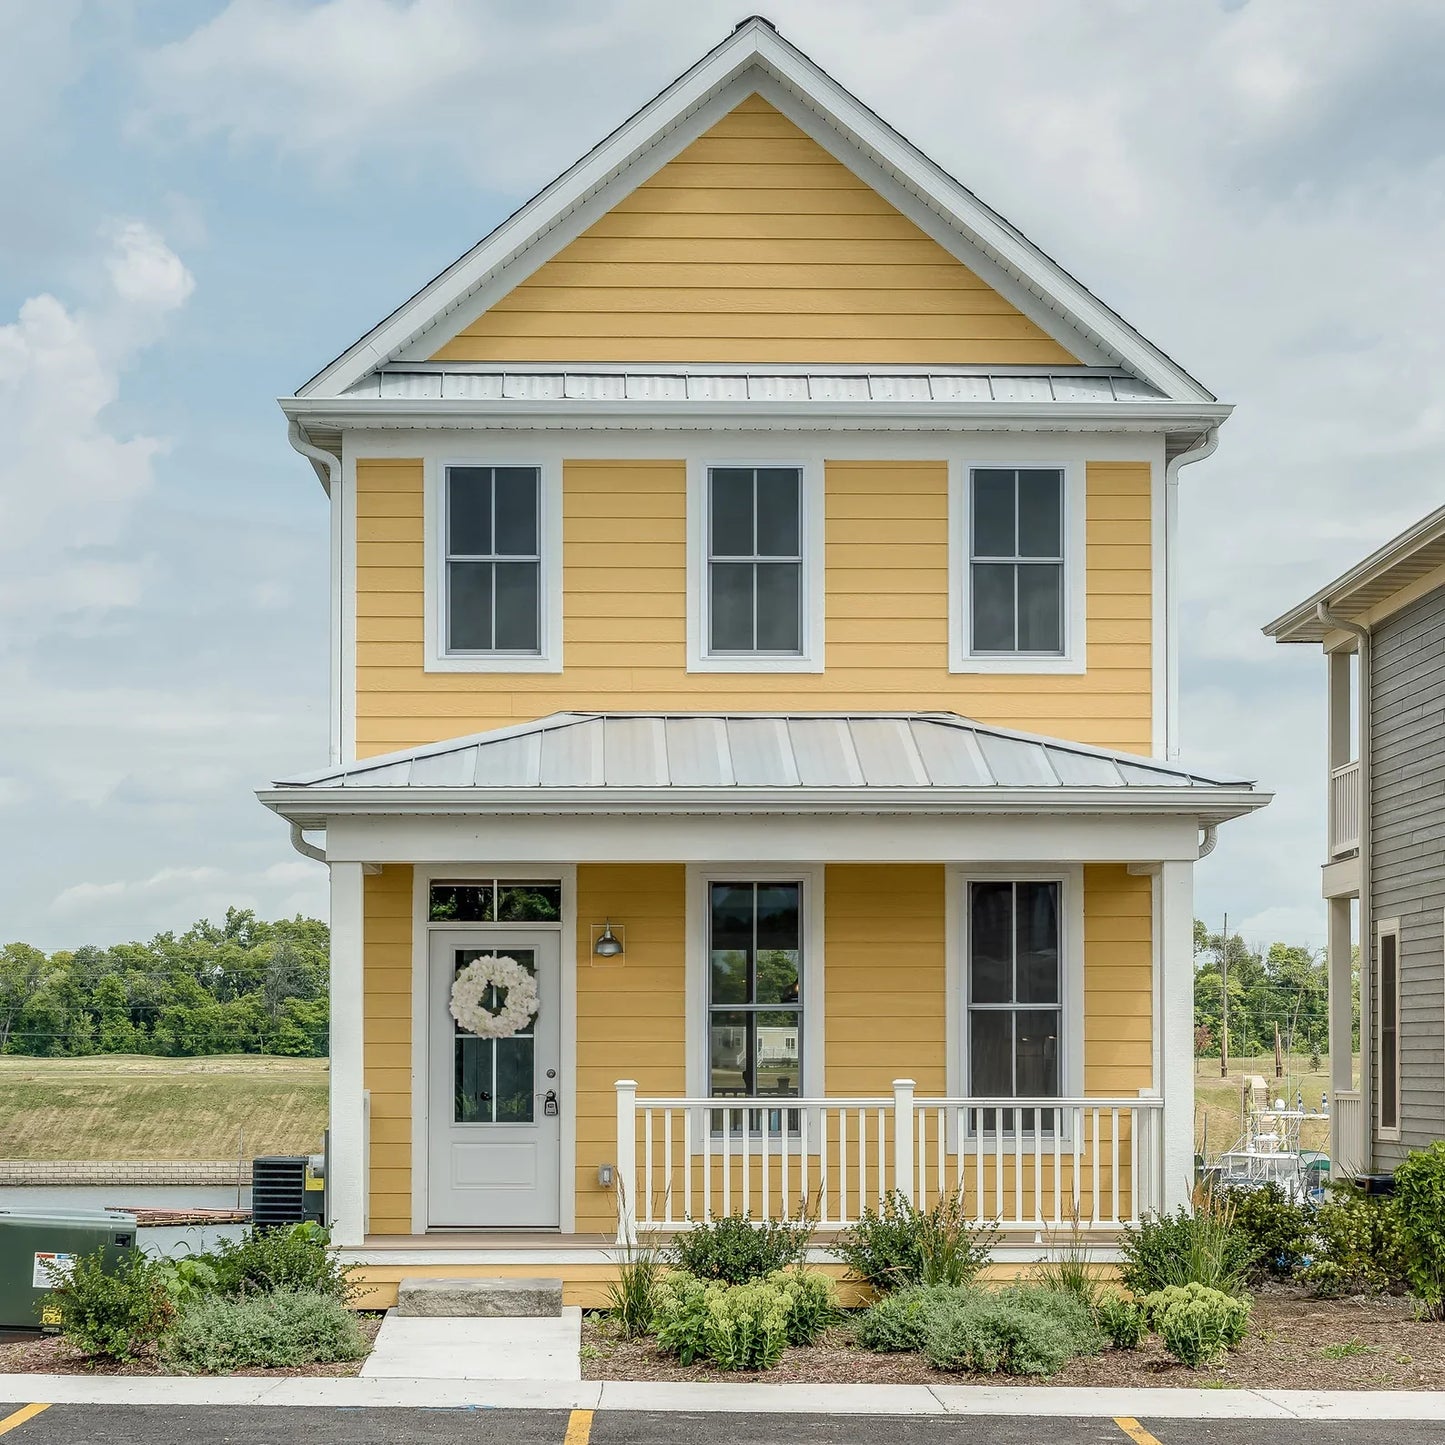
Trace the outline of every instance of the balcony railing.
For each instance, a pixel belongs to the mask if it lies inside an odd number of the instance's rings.
[[[1162,1203],[1162,1100],[1156,1096],[1125,1098],[916,1098],[913,1082],[902,1079],[887,1098],[638,1098],[633,1081],[617,1082],[617,1184],[620,1240],[634,1242],[639,1231],[678,1230],[739,1211],[758,1219],[810,1219],[820,1230],[844,1229],[895,1191],[922,1208],[957,1191],[970,1217],[1038,1236],[1061,1227],[1114,1231]]]
[[[1332,771],[1331,778],[1329,808],[1330,850],[1333,859],[1358,849],[1360,841],[1361,803],[1360,762],[1354,760]]]

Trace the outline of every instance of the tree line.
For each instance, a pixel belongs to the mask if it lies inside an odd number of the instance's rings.
[[[257,1054],[325,1057],[328,1050],[328,926],[313,918],[261,921],[252,911],[232,908],[221,925],[203,919],[181,934],[161,933],[149,941],[46,952],[25,943],[0,946],[0,1053],[60,1057],[121,1053],[166,1055]]]
[[[1275,942],[1262,951],[1247,945],[1238,933],[1225,938],[1196,919],[1194,926],[1194,1005],[1196,1056],[1219,1057],[1223,1038],[1226,989],[1228,1001],[1228,1039],[1231,1058],[1273,1052],[1277,1026],[1284,1052],[1319,1059],[1328,1050],[1328,971],[1324,952]],[[1353,1045],[1358,1048],[1359,1029],[1358,994],[1356,985]]]

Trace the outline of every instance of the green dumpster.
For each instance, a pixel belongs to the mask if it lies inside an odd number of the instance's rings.
[[[0,1328],[33,1328],[58,1323],[55,1319],[42,1320],[39,1304],[51,1288],[51,1265],[64,1269],[76,1257],[102,1249],[111,1263],[136,1247],[136,1220],[133,1214],[107,1210],[83,1211],[0,1211]]]

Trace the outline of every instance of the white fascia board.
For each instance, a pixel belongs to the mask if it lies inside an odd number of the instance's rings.
[[[747,22],[451,267],[299,389],[298,396],[336,395],[388,361],[528,249],[601,188],[636,165],[630,186],[642,184],[661,163],[637,165],[665,136],[751,66],[760,69],[1010,275],[1038,297],[1071,328],[1175,399],[1213,402],[1212,394],[998,215],[888,125],[764,22]]]
[[[807,789],[729,788],[608,788],[282,787],[257,791],[261,803],[286,817],[313,820],[345,816],[391,814],[436,816],[627,815],[819,815],[1073,816],[1168,815],[1222,822],[1266,806],[1273,796],[1248,789],[1207,786],[1172,788]]]
[[[339,429],[358,426],[415,429],[443,426],[588,430],[603,426],[645,429],[745,430],[779,428],[812,430],[901,429],[943,430],[1025,426],[1041,430],[1138,430],[1164,433],[1197,430],[1222,424],[1233,408],[1223,403],[1137,402],[789,402],[623,401],[430,399],[355,397],[278,398],[287,418]]]

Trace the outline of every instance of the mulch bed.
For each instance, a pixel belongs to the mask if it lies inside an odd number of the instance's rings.
[[[126,1364],[93,1360],[79,1353],[57,1335],[34,1335],[26,1338],[0,1341],[0,1373],[111,1376],[161,1376],[169,1373],[152,1354]],[[365,1360],[360,1360],[275,1369],[246,1369],[235,1372],[237,1376],[276,1378],[342,1378],[357,1376]],[[369,1351],[379,1331],[382,1319],[381,1314],[360,1314],[357,1320]]]
[[[1101,1357],[1076,1359],[1048,1378],[985,1376],[938,1372],[919,1356],[869,1353],[853,1345],[847,1325],[834,1330],[816,1347],[788,1349],[777,1369],[763,1373],[727,1372],[702,1364],[685,1367],[655,1351],[652,1340],[621,1340],[604,1317],[584,1316],[582,1373],[587,1380],[721,1381],[781,1383],[891,1383],[1348,1390],[1353,1389],[1445,1389],[1445,1323],[1416,1320],[1410,1301],[1396,1298],[1320,1300],[1294,1287],[1272,1287],[1255,1296],[1249,1335],[1239,1350],[1218,1367],[1194,1370],[1170,1358],[1152,1336],[1138,1352],[1107,1350]]]

